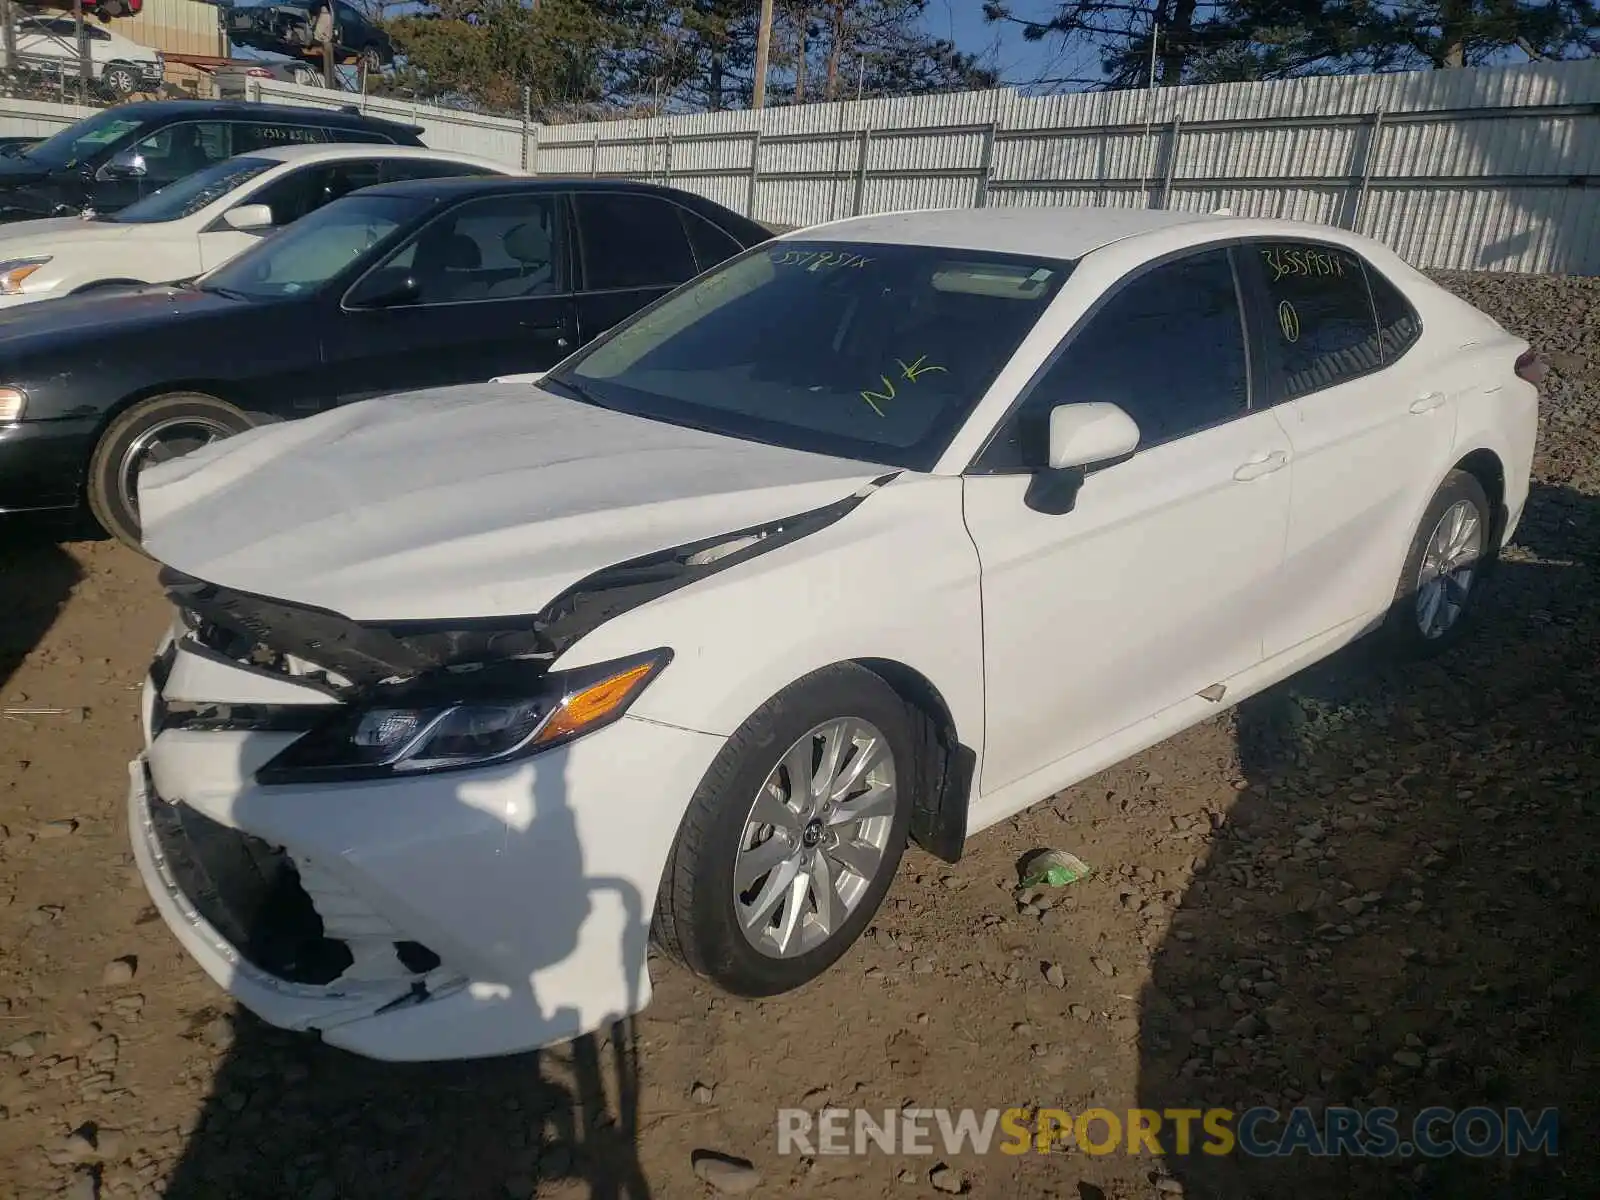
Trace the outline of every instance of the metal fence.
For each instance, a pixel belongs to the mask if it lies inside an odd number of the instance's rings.
[[[1600,274],[1600,59],[1578,62],[1037,97],[1004,90],[557,126],[252,80],[252,94],[263,101],[324,106],[358,103],[370,113],[421,125],[428,145],[474,152],[538,174],[645,179],[692,190],[772,224],[806,225],[854,214],[914,208],[1001,205],[1150,206],[1336,223],[1379,238],[1420,267]],[[0,134],[10,133],[12,102],[0,100]]]

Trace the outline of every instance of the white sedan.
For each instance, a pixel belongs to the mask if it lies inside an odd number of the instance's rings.
[[[138,867],[175,935],[218,982],[265,1020],[383,1060],[481,1057],[569,1039],[647,1004],[647,942],[731,993],[768,996],[806,983],[838,960],[874,916],[909,839],[954,862],[968,837],[1379,629],[1401,653],[1436,653],[1467,629],[1483,575],[1516,528],[1528,491],[1542,361],[1520,340],[1371,241],[1330,227],[1144,211],[1027,208],[875,215],[797,231],[733,258],[573,355],[535,384],[502,381],[376,400],[234,437],[148,471],[140,495],[147,544],[179,613],[145,690],[146,750],[132,765],[129,812]]]
[[[367,186],[407,179],[520,172],[491,160],[451,151],[361,143],[279,146],[229,158],[187,176],[112,215],[51,218],[0,225],[0,308],[111,286],[171,283],[215,269],[269,234],[346,193]]]

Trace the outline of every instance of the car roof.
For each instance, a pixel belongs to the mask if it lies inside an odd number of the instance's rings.
[[[693,193],[637,181],[613,179],[600,179],[584,176],[513,176],[509,177],[470,177],[399,181],[361,188],[360,195],[401,196],[443,201],[474,195],[531,191],[603,191],[634,194],[653,194],[683,202],[714,203]]]
[[[832,241],[918,245],[1074,260],[1117,240],[1189,225],[1210,228],[1228,223],[1228,218],[1216,215],[1162,210],[1059,206],[1023,206],[973,209],[935,209],[865,215],[798,229],[783,235],[785,240],[825,238]]]
[[[365,142],[332,142],[287,144],[243,152],[238,156],[282,162],[300,163],[357,158],[380,158],[445,160],[483,167],[492,167],[513,174],[517,169],[484,157],[459,151]]]
[[[141,101],[119,106],[116,111],[139,120],[153,120],[192,116],[198,118],[232,117],[315,124],[333,128],[377,128],[394,131],[419,132],[419,127],[369,116],[356,111],[305,106],[226,100],[182,100]]]

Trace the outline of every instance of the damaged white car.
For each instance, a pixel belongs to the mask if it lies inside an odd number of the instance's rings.
[[[1527,496],[1540,365],[1528,346],[1370,241],[1328,227],[1118,210],[1003,209],[879,215],[798,231],[734,258],[582,349],[537,383],[501,382],[379,399],[240,435],[148,470],[140,492],[145,538],[178,612],[145,687],[146,750],[131,767],[130,814],[136,859],[161,914],[206,971],[260,1017],[377,1059],[454,1059],[523,1050],[591,1031],[648,1003],[648,943],[738,995],[769,995],[804,984],[832,965],[873,918],[909,839],[954,862],[968,835],[1224,708],[1379,626],[1399,648],[1426,653],[1454,642]]]

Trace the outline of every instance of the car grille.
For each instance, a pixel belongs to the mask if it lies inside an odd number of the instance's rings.
[[[150,792],[151,824],[173,881],[199,915],[256,968],[289,983],[331,985],[360,962],[362,978],[421,976],[439,965],[438,956],[418,943],[407,941],[383,918],[321,868],[292,857],[284,849],[216,822],[186,804],[165,802]]]

